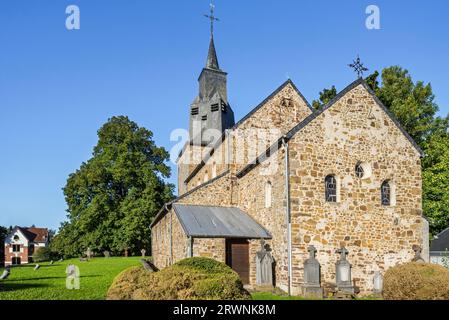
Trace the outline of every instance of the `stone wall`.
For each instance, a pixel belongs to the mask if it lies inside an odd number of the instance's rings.
[[[184,182],[185,180],[190,174],[194,169],[194,168],[198,166],[206,153],[210,151],[210,148],[205,147],[201,146],[198,146],[187,144],[177,162],[178,170],[178,195],[181,195],[188,191],[186,186]]]
[[[320,115],[294,136],[290,143],[290,163],[292,210],[293,263],[295,267],[293,281],[294,287],[300,287],[303,276],[302,264],[307,257],[307,246],[312,244],[318,249],[317,258],[322,265],[323,281],[330,285],[335,282],[335,263],[338,257],[335,250],[344,245],[349,251],[348,259],[353,267],[353,278],[362,291],[369,292],[372,288],[372,281],[375,269],[384,271],[395,264],[412,260],[413,254],[412,245],[422,245],[421,172],[420,156],[417,151],[368,93],[364,87],[360,85],[350,91],[332,107]],[[339,201],[335,203],[325,202],[324,178],[331,174],[336,175],[339,188]],[[381,204],[381,183],[388,179],[395,188],[396,200],[394,205],[386,206]],[[370,177],[361,180],[355,174],[355,165],[360,161],[367,164],[373,170]]]
[[[277,263],[275,269],[275,275],[278,286],[286,290],[287,284],[287,236],[286,205],[285,180],[285,169],[284,158],[285,150],[283,148],[277,152],[268,160],[255,168],[239,180],[239,208],[248,214],[255,220],[269,231],[273,238],[271,241],[267,242],[272,249],[272,254]],[[250,260],[250,284],[255,285],[255,254],[260,248],[259,240],[249,242],[251,251]],[[272,194],[271,195],[271,206],[266,207],[265,198],[265,189],[267,183],[271,183]]]
[[[173,208],[152,228],[152,255],[156,266],[161,269],[171,265],[182,259],[187,258],[188,252],[188,240]]]
[[[226,243],[225,239],[213,238],[193,238],[193,257],[204,257],[214,259],[220,262],[226,263]]]
[[[234,184],[231,178],[230,174],[223,174],[220,176],[218,176],[214,179],[198,187],[190,193],[189,193],[177,202],[182,204],[199,205],[224,206],[231,206],[235,201],[235,195],[233,201],[233,196],[235,192],[233,192]]]

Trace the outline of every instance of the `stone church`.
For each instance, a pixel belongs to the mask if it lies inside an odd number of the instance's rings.
[[[163,268],[187,257],[209,257],[228,264],[239,274],[244,284],[257,286],[256,258],[263,238],[274,261],[272,285],[292,294],[301,295],[306,284],[304,264],[308,258],[311,245],[316,249],[316,259],[320,265],[319,285],[326,290],[334,290],[336,283],[336,264],[342,256],[336,252],[343,248],[348,252],[346,258],[351,266],[351,278],[347,280],[364,294],[372,293],[374,274],[383,274],[389,267],[412,260],[419,249],[424,259],[428,257],[428,225],[422,214],[421,150],[373,93],[362,78],[350,84],[320,110],[314,110],[291,80],[285,82],[238,122],[234,121],[234,114],[227,95],[227,73],[220,69],[212,34],[206,65],[199,77],[199,93],[190,107],[190,139],[178,157],[178,181],[179,197],[163,207],[152,223],[152,256],[157,267]]]

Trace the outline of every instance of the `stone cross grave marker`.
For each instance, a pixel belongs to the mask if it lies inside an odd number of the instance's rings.
[[[273,286],[273,267],[274,259],[271,254],[267,249],[267,246],[264,239],[261,239],[261,249],[256,254],[256,281],[257,285],[268,285]]]
[[[312,297],[323,298],[323,289],[320,284],[320,264],[316,258],[316,254],[317,250],[313,245],[308,246],[309,257],[304,263],[304,279],[303,292],[304,296],[308,297]]]
[[[352,266],[347,260],[348,250],[344,247],[336,251],[336,253],[340,254],[340,260],[337,261],[336,266],[336,283],[338,290],[344,293],[350,294],[354,294],[354,288],[352,284],[351,270]]]
[[[146,256],[146,250],[144,249],[141,250],[142,258],[145,258]]]

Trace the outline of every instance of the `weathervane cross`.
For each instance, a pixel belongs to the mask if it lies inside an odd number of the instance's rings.
[[[211,37],[213,37],[214,29],[214,22],[217,21],[221,21],[217,18],[216,18],[214,14],[215,6],[211,0],[210,7],[210,13],[209,15],[205,14],[204,16],[209,19],[211,24],[211,28],[210,33],[211,31]]]
[[[348,65],[349,67],[354,69],[358,76],[358,78],[362,78],[364,72],[369,70],[368,68],[364,67],[363,62],[362,64],[358,55],[357,58],[357,59],[353,61],[353,63]]]

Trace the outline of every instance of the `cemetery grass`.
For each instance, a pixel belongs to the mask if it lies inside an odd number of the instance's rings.
[[[255,292],[251,294],[252,299],[255,300],[263,301],[267,300],[306,300],[306,298],[298,296],[295,296],[281,295],[270,292]]]
[[[49,262],[40,263],[40,269],[34,270],[35,263],[33,264],[12,268],[10,277],[6,280],[0,280],[0,300],[104,300],[107,292],[115,277],[124,270],[130,267],[140,265],[140,261],[141,257],[112,257],[110,258],[94,258],[87,262],[82,262],[77,259],[68,260],[61,262],[55,262],[52,266]],[[66,287],[66,269],[69,264],[73,264],[79,267],[80,271],[80,290],[68,290]],[[4,271],[0,268],[0,274]]]

